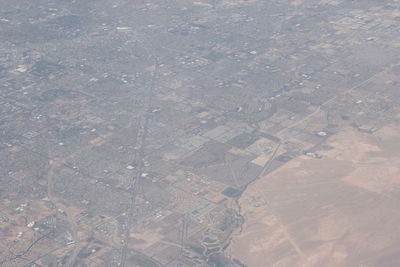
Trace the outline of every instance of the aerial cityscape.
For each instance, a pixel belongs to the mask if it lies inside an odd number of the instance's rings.
[[[400,266],[400,0],[206,0],[202,1],[118,0],[2,0],[0,9],[0,267],[82,267],[80,266],[201,267],[388,266]]]

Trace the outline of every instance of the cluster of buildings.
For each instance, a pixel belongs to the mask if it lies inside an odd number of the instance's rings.
[[[399,46],[397,2],[386,0],[374,5],[364,1],[324,1],[318,4],[307,1],[296,7],[288,1],[217,1],[195,2],[179,1],[164,3],[157,1],[103,1],[69,2],[53,0],[29,7],[16,5],[10,1],[0,8],[0,93],[1,118],[0,127],[0,226],[3,230],[0,243],[0,265],[17,266],[242,266],[227,250],[232,233],[238,230],[243,222],[237,200],[247,185],[299,156],[317,159],[322,156],[315,151],[325,149],[324,141],[345,127],[353,127],[372,134],[390,121],[399,119]]]

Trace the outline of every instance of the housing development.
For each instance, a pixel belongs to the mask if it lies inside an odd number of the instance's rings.
[[[96,0],[74,1],[52,0],[3,0],[0,6],[0,191],[0,266],[141,266],[145,267],[234,266],[400,266],[400,33],[400,2],[396,0],[226,0],[218,1]]]

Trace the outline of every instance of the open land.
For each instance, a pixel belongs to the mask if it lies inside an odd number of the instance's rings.
[[[347,128],[340,133],[328,139],[326,144],[330,146],[329,150],[318,151],[324,158],[315,159],[304,156],[297,158],[278,170],[264,177],[250,185],[240,200],[245,222],[241,232],[232,239],[231,253],[249,266],[259,266],[260,261],[269,266],[395,266],[400,264],[398,256],[399,240],[399,225],[400,213],[398,209],[400,177],[399,126],[386,126],[372,136]]]

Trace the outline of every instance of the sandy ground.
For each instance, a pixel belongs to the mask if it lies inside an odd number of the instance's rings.
[[[362,133],[350,128],[330,138],[327,143],[334,149],[319,152],[325,156],[321,159],[301,157],[250,185],[240,200],[245,221],[242,232],[234,236],[230,249],[231,255],[250,267],[283,266],[400,266],[400,168],[400,127],[393,126],[382,129],[373,135]]]

